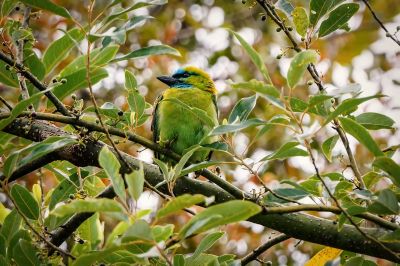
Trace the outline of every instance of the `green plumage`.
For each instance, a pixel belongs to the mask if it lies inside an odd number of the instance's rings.
[[[207,74],[202,71],[192,67],[189,67],[179,72],[190,70],[190,75],[185,74],[181,79],[178,74],[172,75],[175,79],[168,77],[160,77],[159,79],[171,86],[156,100],[152,126],[154,141],[163,147],[182,155],[192,146],[198,144],[209,144],[218,141],[218,136],[208,137],[204,137],[210,132],[214,126],[218,125],[218,112],[215,99],[215,94],[216,90],[212,81]],[[212,125],[208,124],[197,115],[178,103],[173,101],[168,101],[171,99],[177,99],[188,106],[197,108],[205,111],[212,122]],[[209,159],[210,152],[206,151],[196,151],[191,158],[192,161],[199,162]],[[156,157],[164,161],[172,163],[172,160],[156,153]],[[192,81],[199,81],[197,83]]]

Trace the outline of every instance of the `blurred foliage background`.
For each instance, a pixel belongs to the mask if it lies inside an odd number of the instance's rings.
[[[95,85],[95,95],[100,105],[105,102],[111,102],[123,110],[128,109],[123,86],[125,69],[131,70],[136,76],[141,93],[151,105],[156,98],[166,87],[157,80],[156,76],[168,74],[185,65],[195,65],[208,71],[215,81],[218,91],[218,105],[220,112],[220,123],[227,116],[234,105],[240,98],[251,95],[250,91],[233,89],[230,83],[263,78],[240,45],[226,29],[231,29],[241,34],[262,56],[276,87],[285,93],[286,81],[285,77],[293,54],[284,35],[276,31],[276,26],[268,19],[263,21],[260,7],[249,1],[213,1],[169,0],[167,5],[137,9],[134,14],[154,16],[142,26],[128,33],[126,42],[119,51],[125,54],[140,47],[164,43],[181,51],[182,57],[166,56],[155,56],[120,62],[106,66],[109,77]],[[318,50],[321,57],[316,69],[321,74],[329,92],[340,89],[353,82],[361,84],[363,97],[381,92],[389,97],[373,100],[361,106],[357,114],[367,111],[381,112],[391,116],[400,126],[400,48],[386,37],[364,5],[360,1],[360,10],[350,21],[351,32],[340,31],[313,42],[311,48]],[[235,135],[231,142],[236,154],[241,155],[250,164],[268,154],[293,138],[292,133],[283,127],[277,127],[255,140],[259,128],[251,128]],[[245,221],[237,225],[226,226],[226,234],[212,252],[216,254],[232,253],[243,256],[276,233],[257,225]],[[269,187],[275,188],[285,179],[297,181],[313,175],[314,171],[308,157],[297,157],[282,161],[274,161],[261,165],[261,177]],[[42,54],[51,42],[63,35],[60,29],[67,30],[74,26],[63,18],[44,12],[37,14],[30,24],[36,39],[35,52]],[[289,240],[262,255],[278,265],[302,265],[321,247],[295,240]],[[221,164],[221,176],[247,191],[258,191],[260,184],[245,168]],[[398,0],[371,1],[371,5],[390,31],[395,32],[400,23],[400,6]],[[340,144],[333,150],[333,163],[329,163],[323,156],[319,156],[317,162],[323,171],[339,171],[350,178],[351,173],[342,157],[344,150]],[[65,7],[81,24],[85,24],[88,1],[59,0],[55,2]],[[400,133],[393,130],[372,132],[378,144],[387,147],[399,144]],[[118,148],[148,162],[152,162],[152,151],[133,145],[129,142],[120,141]],[[371,162],[373,156],[350,137],[351,144],[362,173]],[[252,115],[267,120],[279,112],[263,99],[259,98]],[[154,193],[146,192],[140,198],[137,208],[157,208],[162,202]],[[307,101],[309,95],[317,93],[317,86],[305,83],[297,87],[293,96]],[[0,84],[0,94],[11,102],[17,102],[17,95],[14,90]],[[46,192],[56,185],[55,176],[43,169]],[[150,120],[136,129],[136,133],[151,140]],[[333,133],[328,130],[313,138],[313,147],[317,148]],[[189,215],[170,216],[168,221],[180,227],[189,219]],[[76,48],[58,68],[62,69],[82,52]],[[77,92],[77,98],[85,100],[85,107],[91,105],[87,91],[83,90]],[[194,250],[198,242],[196,237],[185,242],[184,250]],[[101,12],[110,1],[98,0],[93,14]],[[105,219],[105,235],[115,226],[115,221]],[[31,174],[25,181],[29,189],[37,179],[37,174]],[[308,6],[308,1],[289,1],[295,6]],[[74,101],[68,96],[63,102],[71,105]],[[215,159],[228,160],[218,153]],[[398,151],[393,158],[399,162],[400,157]],[[314,121],[306,116],[310,127]],[[24,144],[22,140],[15,140],[14,144]],[[130,1],[123,1],[122,5],[128,6]],[[282,59],[276,57],[283,52]],[[84,42],[80,49],[85,50]],[[21,15],[14,12],[11,16]],[[51,77],[45,82],[51,83]]]

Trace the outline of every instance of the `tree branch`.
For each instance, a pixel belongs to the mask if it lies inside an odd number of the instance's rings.
[[[284,234],[281,234],[273,238],[261,245],[255,249],[250,253],[241,259],[241,265],[246,265],[257,258],[259,256],[273,246],[282,242],[289,239],[291,237]]]
[[[43,91],[47,90],[47,86],[44,84],[25,67],[24,65],[17,62],[10,58],[5,54],[1,51],[0,52],[0,60],[1,60],[8,64],[9,66],[14,67],[18,70],[16,71],[21,74],[32,83],[35,87],[41,91]],[[67,109],[61,101],[50,91],[49,91],[45,93],[45,94],[49,100],[53,103],[58,111],[64,115],[69,116],[71,116],[70,112]]]
[[[261,213],[250,218],[249,221],[268,227],[286,234],[297,239],[334,247],[359,253],[378,257],[397,262],[400,262],[398,259],[382,247],[371,241],[365,241],[365,238],[352,225],[345,225],[339,233],[337,225],[331,221],[304,214],[267,214]],[[19,118],[14,121],[5,128],[5,132],[29,139],[35,141],[41,141],[51,136],[58,135],[70,135],[70,134],[50,124],[23,118]],[[105,144],[101,142],[88,138],[84,145],[73,145],[61,149],[55,152],[59,159],[66,160],[77,166],[99,166],[98,161],[98,156],[101,149]],[[177,195],[188,193],[194,194],[199,193],[208,196],[214,196],[216,203],[225,202],[236,198],[222,189],[211,183],[188,178],[189,177],[183,177],[178,179],[174,188],[174,193]],[[124,153],[122,154],[131,167],[137,169],[140,163],[143,164],[146,180],[153,186],[158,184],[164,180],[163,176],[160,172],[157,166],[140,161],[135,158]],[[65,229],[61,228],[56,229],[52,238],[52,243],[61,243],[84,221],[91,215],[79,213],[75,215],[66,223],[70,225],[67,235]],[[372,228],[361,228],[371,236],[378,237],[390,232],[382,229]],[[387,243],[387,247],[396,252],[400,252],[400,243]],[[114,195],[112,188],[108,188],[100,195],[112,198]],[[161,186],[159,189],[168,193],[167,186]],[[20,129],[25,126],[29,126],[29,130],[25,131]],[[122,173],[128,169],[121,167]]]
[[[369,10],[376,21],[380,26],[386,33],[386,36],[392,39],[396,44],[400,46],[400,40],[388,31],[388,30],[383,23],[377,16],[375,12],[373,10],[368,1],[369,0],[362,0],[365,4]]]

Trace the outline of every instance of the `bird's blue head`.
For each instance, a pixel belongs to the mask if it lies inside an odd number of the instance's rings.
[[[210,76],[204,71],[196,67],[190,66],[178,69],[172,76],[163,76],[157,77],[158,79],[172,88],[183,89],[189,89],[196,88],[214,93],[216,93],[215,86]]]

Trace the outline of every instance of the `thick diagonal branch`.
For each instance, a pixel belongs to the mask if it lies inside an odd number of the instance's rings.
[[[281,232],[298,239],[342,249],[399,262],[394,256],[374,243],[366,241],[364,237],[352,226],[345,225],[339,233],[337,224],[331,221],[304,214],[266,214],[262,213],[250,218],[249,221],[262,225]],[[62,160],[66,160],[77,166],[99,166],[97,158],[101,149],[105,144],[94,140],[88,139],[84,145],[74,145],[58,150],[54,155],[54,159]],[[22,118],[19,118],[6,127],[5,132],[36,141],[42,141],[48,137],[58,135],[68,135],[70,134],[50,124]],[[217,203],[228,201],[234,199],[235,197],[212,183],[192,179],[185,177],[178,179],[174,191],[175,195],[181,195],[185,193],[189,193],[193,194],[198,193],[208,196],[214,196]],[[59,228],[54,232],[51,242],[57,245],[63,242],[82,223],[91,215],[83,213],[73,216],[67,223],[69,229]],[[164,180],[157,166],[141,162],[133,157],[126,154],[122,153],[126,160],[132,168],[138,168],[139,163],[143,163],[146,180],[152,185],[156,185]],[[375,237],[381,236],[389,232],[383,229],[365,228],[361,228],[367,233]],[[387,246],[392,250],[396,252],[400,252],[400,245],[397,243],[388,243]],[[114,191],[110,188],[101,195],[111,198],[115,196]],[[166,186],[158,188],[168,194]],[[20,130],[28,127],[30,130]],[[122,171],[128,170],[123,168]]]

